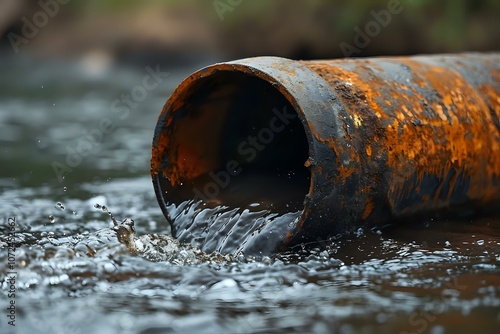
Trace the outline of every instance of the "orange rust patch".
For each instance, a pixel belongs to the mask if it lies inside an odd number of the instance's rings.
[[[285,65],[286,66],[282,66],[281,65],[280,70],[288,73],[289,75],[294,76],[296,75],[296,70]]]
[[[484,84],[478,91],[458,72],[450,68],[429,65],[411,58],[388,58],[395,63],[405,65],[411,75],[411,80],[405,83],[393,81],[390,85],[373,70],[369,61],[357,60],[314,61],[306,64],[330,84],[359,131],[351,131],[343,124],[347,142],[362,141],[368,163],[382,156],[387,156],[386,165],[392,176],[389,180],[389,198],[403,198],[413,191],[406,182],[417,174],[417,182],[421,182],[425,175],[442,180],[440,185],[428,200],[439,206],[443,185],[450,170],[462,171],[464,177],[471,180],[467,196],[472,199],[499,198],[498,181],[492,181],[500,176],[500,132],[494,122],[500,118],[500,88]],[[338,152],[343,147],[338,143],[330,146],[338,153],[349,153],[351,161],[361,161],[353,152]],[[340,166],[341,180],[353,174],[354,169]],[[457,178],[451,178],[446,203],[450,200]],[[367,135],[366,129],[378,129],[378,134]],[[493,75],[500,80],[500,75],[497,70]],[[374,115],[380,124],[373,123]],[[488,104],[492,106],[491,113]]]
[[[349,177],[355,172],[355,168],[353,167],[346,167],[342,165],[341,164],[338,168],[339,175],[338,176],[335,181],[336,182],[338,182],[339,177],[340,178],[342,183],[345,183],[345,180]]]
[[[370,157],[371,157],[372,153],[372,149],[370,145],[367,145],[365,149],[366,151],[367,156]]]
[[[367,200],[364,210],[362,218],[364,220],[366,220],[372,212],[374,208],[374,204],[372,200]]]

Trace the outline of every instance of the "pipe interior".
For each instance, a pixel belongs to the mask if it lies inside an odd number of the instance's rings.
[[[194,198],[203,200],[207,206],[224,205],[243,208],[271,209],[277,212],[286,212],[302,210],[304,199],[310,188],[310,172],[304,165],[308,157],[308,144],[304,128],[295,110],[286,98],[271,84],[263,79],[242,72],[218,71],[189,85],[181,107],[176,113],[182,116],[174,117],[175,126],[169,147],[176,150],[177,158],[167,163],[176,165],[182,174],[181,179],[182,184],[170,189],[169,202],[178,202]]]

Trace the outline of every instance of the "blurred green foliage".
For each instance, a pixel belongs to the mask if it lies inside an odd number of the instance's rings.
[[[207,19],[211,21],[222,34],[235,29],[240,30],[247,29],[245,24],[249,24],[260,30],[259,26],[271,29],[283,29],[272,23],[288,24],[290,31],[295,31],[294,25],[300,25],[302,20],[310,25],[318,25],[323,30],[343,37],[339,40],[352,39],[354,26],[362,26],[369,18],[370,10],[379,10],[387,7],[388,0],[311,0],[307,1],[293,0],[243,0],[224,16],[224,21],[220,22],[212,0],[148,0],[144,1],[122,0],[89,0],[71,2],[74,6],[98,11],[133,10],[141,6],[153,5],[166,8],[179,7],[190,7],[201,12]],[[428,43],[439,51],[458,51],[463,49],[476,47],[489,39],[484,34],[500,34],[500,0],[399,0],[405,9],[386,33],[389,38],[394,35],[395,40],[401,40],[401,30],[409,34],[408,39],[418,35],[423,43]],[[239,1],[217,0],[230,5]],[[282,17],[291,17],[293,22],[283,22]],[[467,42],[469,39],[478,37],[478,41]],[[489,44],[497,44],[498,38]]]

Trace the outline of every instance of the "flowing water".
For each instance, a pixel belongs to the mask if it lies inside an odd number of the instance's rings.
[[[195,247],[181,244],[169,237],[170,229],[157,204],[149,175],[150,147],[156,118],[170,92],[194,68],[162,65],[162,70],[171,72],[158,86],[126,104],[115,100],[139,90],[148,71],[143,67],[96,69],[81,64],[41,62],[19,57],[12,59],[4,57],[0,67],[0,235],[1,333],[270,333],[274,332],[355,333],[425,332],[430,333],[500,333],[500,219],[484,217],[460,221],[428,220],[375,231],[358,231],[357,235],[335,241],[326,241],[306,250],[301,247],[270,258],[246,258],[203,253]],[[112,218],[98,206],[108,207],[118,222],[115,227]]]

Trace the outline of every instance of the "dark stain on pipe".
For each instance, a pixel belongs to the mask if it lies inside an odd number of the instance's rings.
[[[252,248],[238,248],[243,253],[269,254],[297,244],[323,239],[360,228],[373,228],[401,218],[443,210],[487,208],[500,201],[500,54],[471,54],[305,61],[296,61],[273,57],[259,57],[212,65],[193,74],[183,81],[168,100],[159,117],[153,140],[151,173],[156,194],[163,212],[171,224],[174,236],[179,236],[187,226],[180,211],[193,209],[200,225],[182,237],[184,241],[194,241],[209,251],[236,252],[235,248],[218,246],[206,237],[232,239],[230,228],[219,234],[209,232],[212,217],[199,218],[209,208],[220,206],[252,210],[252,203],[259,202],[268,212],[286,216],[287,212],[298,211],[298,218],[265,235],[259,233],[264,223],[238,222],[239,231],[254,239]]]

